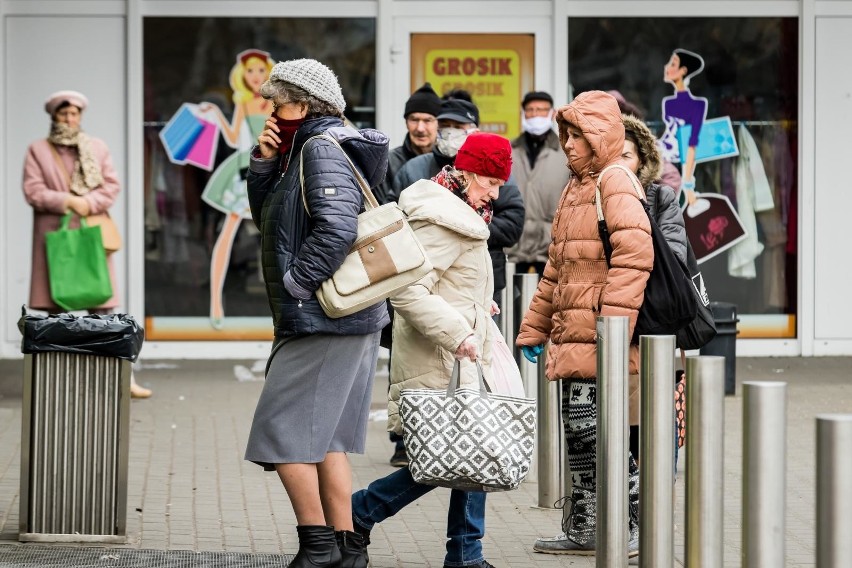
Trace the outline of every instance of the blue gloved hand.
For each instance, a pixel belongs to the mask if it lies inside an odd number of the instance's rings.
[[[532,363],[537,363],[538,356],[542,353],[544,349],[543,345],[537,345],[535,346],[522,346],[521,349],[522,353],[526,359]]]

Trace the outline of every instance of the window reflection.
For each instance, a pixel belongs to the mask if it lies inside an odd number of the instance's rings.
[[[375,125],[375,20],[366,18],[148,18],[144,19],[145,156],[145,293],[147,330],[149,339],[269,339],[269,311],[260,269],[259,233],[250,218],[245,201],[244,183],[249,151],[272,107],[255,93],[275,61],[304,57],[319,59],[337,72],[347,103],[347,118],[361,128]]]
[[[694,169],[695,191],[727,196],[741,218],[752,241],[748,248],[738,244],[705,261],[701,266],[712,301],[736,303],[740,316],[740,337],[795,337],[797,262],[797,194],[798,24],[796,18],[569,18],[569,56],[570,86],[574,95],[590,89],[617,90],[633,105],[660,138],[665,136],[667,123],[662,101],[678,94],[673,85],[678,71],[663,70],[679,47],[700,56],[704,64],[699,73],[690,68],[685,74],[691,74],[686,92],[706,100],[706,126],[714,118],[730,117],[731,125],[726,134],[738,144],[738,155],[730,158],[720,155],[688,165],[689,154],[697,148],[687,137],[680,142],[681,157],[675,141],[675,161],[682,174]],[[681,128],[694,121],[688,117],[676,121]],[[725,127],[715,127],[724,135]]]

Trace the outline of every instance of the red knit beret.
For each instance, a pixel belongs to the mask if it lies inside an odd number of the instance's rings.
[[[510,142],[505,138],[495,134],[478,132],[469,134],[459,150],[453,166],[458,170],[462,170],[507,181],[511,173],[512,157]]]

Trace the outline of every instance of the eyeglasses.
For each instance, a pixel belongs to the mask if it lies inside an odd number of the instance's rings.
[[[547,116],[551,111],[553,107],[547,106],[528,106],[523,109],[523,111],[526,117],[543,116]]]

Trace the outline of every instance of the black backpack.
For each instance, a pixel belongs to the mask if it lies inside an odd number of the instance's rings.
[[[613,165],[604,169],[599,176],[596,188],[596,205],[598,220],[598,228],[608,266],[611,266],[612,247],[609,232],[603,214],[600,186],[604,174],[607,170],[615,168],[625,170],[649,219],[654,252],[654,264],[645,288],[643,303],[639,311],[633,337],[637,338],[641,335],[674,335],[695,320],[698,309],[694,287],[689,277],[687,268],[677,257],[671,249],[658,226],[640,188],[639,182],[631,171],[622,165]]]
[[[687,238],[686,243],[686,269],[691,281],[696,301],[696,315],[694,320],[676,332],[676,343],[679,348],[688,350],[699,349],[705,345],[716,336],[717,332],[713,315],[709,307],[710,302],[702,274],[690,243]],[[656,196],[653,216],[658,225],[661,214],[659,207],[660,199]],[[652,191],[658,191],[659,186],[652,185],[648,188],[647,195],[650,195]]]
[[[709,307],[710,302],[702,276],[692,248],[687,239],[687,268],[696,298],[697,309],[695,318],[686,326],[680,329],[676,334],[676,345],[682,349],[700,349],[716,336],[717,332],[713,315]]]

